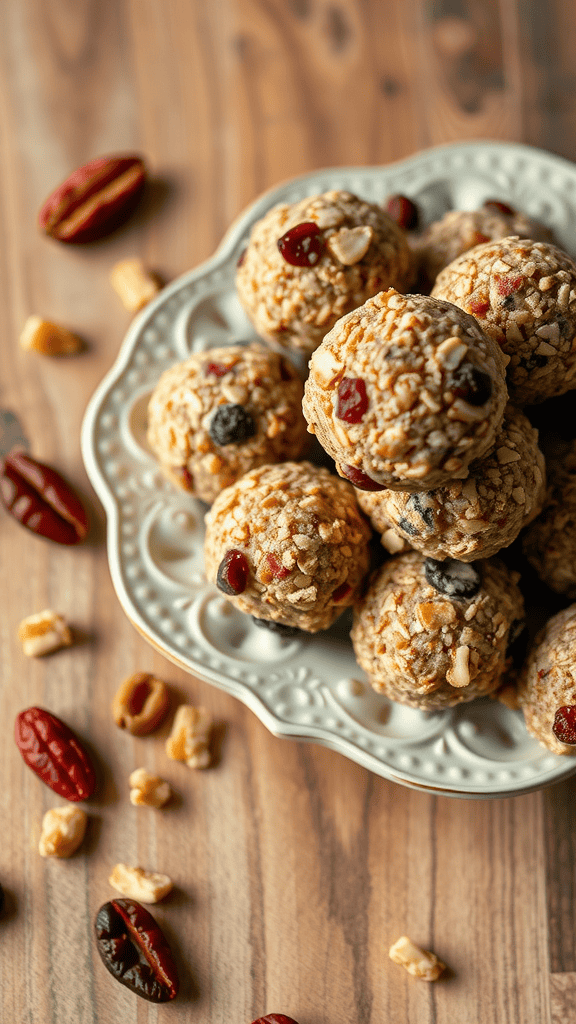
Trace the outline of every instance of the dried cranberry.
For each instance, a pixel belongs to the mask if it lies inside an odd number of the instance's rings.
[[[246,254],[246,248],[244,248],[240,254],[238,258],[236,265],[238,269],[244,262]]]
[[[261,619],[252,615],[252,620],[254,624],[261,628],[265,628],[285,639],[292,638],[303,635],[303,632],[297,627],[288,625],[278,621]]]
[[[256,426],[252,417],[242,405],[229,403],[218,406],[210,422],[209,433],[214,443],[220,446],[231,444],[242,444],[256,433]]]
[[[204,369],[204,375],[207,376],[213,375],[219,378],[224,376],[232,370],[230,365],[221,364],[213,362],[208,362]]]
[[[576,745],[576,705],[568,705],[557,708],[552,727],[552,732],[560,742],[571,745]]]
[[[351,592],[352,588],[349,583],[345,582],[337,587],[334,591],[332,595],[332,601],[335,603],[339,603],[345,599]]]
[[[264,565],[260,572],[261,581],[266,584],[270,583],[273,579],[284,579],[290,575],[291,570],[282,564],[273,553],[266,553],[264,560]]]
[[[516,212],[516,210],[508,204],[498,200],[492,199],[488,199],[483,203],[483,208],[488,212],[502,214],[506,216],[513,216]]]
[[[485,404],[492,395],[493,386],[491,376],[470,363],[464,363],[453,372],[450,390],[469,405],[476,407]]]
[[[424,563],[424,572],[427,582],[440,593],[450,598],[470,600],[478,593],[481,585],[481,578],[480,574],[473,564],[449,558],[444,560],[439,560],[427,557]]]
[[[395,194],[388,197],[385,203],[385,209],[388,214],[399,226],[405,230],[414,230],[417,226],[419,217],[418,208],[412,200],[401,194]]]
[[[487,299],[477,298],[469,301],[467,305],[467,311],[471,314],[478,317],[484,316],[484,314],[488,311],[490,304]]]
[[[369,403],[364,380],[360,378],[343,377],[338,386],[336,416],[340,419],[352,424],[359,423],[367,410]]]
[[[302,222],[286,232],[277,242],[278,248],[285,261],[293,266],[306,267],[312,266],[318,262],[324,250],[324,244],[321,230],[315,222]]]
[[[354,486],[360,489],[370,491],[379,491],[385,489],[385,485],[378,483],[361,470],[356,467],[344,464],[340,464],[339,469],[342,475],[352,482]]]
[[[243,593],[246,588],[249,572],[248,562],[245,555],[240,551],[236,549],[231,549],[226,553],[219,566],[217,573],[216,585],[224,593],[230,596],[235,596]]]
[[[513,277],[496,274],[494,276],[494,280],[498,294],[507,297],[520,289],[524,282],[524,276]]]

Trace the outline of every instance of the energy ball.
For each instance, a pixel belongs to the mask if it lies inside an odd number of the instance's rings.
[[[474,318],[450,303],[418,295],[402,295],[391,289],[374,297],[338,321],[311,358],[303,405],[309,429],[337,464],[338,472],[362,489],[424,491],[467,476],[470,462],[483,456],[493,444],[503,416],[507,398],[505,379],[506,358],[496,343],[485,334]]]
[[[494,339],[511,358],[507,368],[507,383],[511,401],[520,406],[536,403],[576,388],[576,264],[567,254],[552,244],[511,237],[477,247],[455,260],[439,274],[432,292],[436,298],[453,302],[476,318],[486,333]]]
[[[557,754],[576,754],[576,605],[573,604],[550,618],[544,627],[538,634],[526,660],[518,682],[518,700],[524,715],[527,730],[546,748]]]
[[[495,201],[488,201],[482,209],[474,211],[449,211],[440,219],[430,224],[421,235],[411,236],[410,243],[418,264],[420,280],[423,287],[431,288],[440,271],[458,257],[477,245],[510,236],[516,236],[541,241],[553,242],[552,232],[542,224],[505,204]]]
[[[290,204],[278,204],[254,225],[247,247],[239,262],[236,278],[238,295],[258,334],[268,342],[309,355],[341,316],[360,305],[369,297],[390,285],[404,291],[413,277],[413,262],[405,234],[379,206],[365,201],[345,191],[334,190]]]
[[[523,599],[517,584],[520,575],[509,570],[497,559],[480,561],[473,564],[450,559],[443,561],[425,558],[418,552],[409,552],[390,559],[373,578],[363,599],[356,608],[351,636],[357,661],[366,672],[373,688],[397,702],[424,710],[444,709],[492,693],[500,686],[507,659],[507,647],[523,620]]]
[[[313,633],[326,628],[348,607],[358,599],[360,587],[368,568],[370,529],[357,505],[352,486],[329,472],[306,462],[255,468],[219,495],[206,517],[205,560],[207,577],[241,611],[283,629],[293,627]]]
[[[545,459],[538,446],[538,433],[520,410],[508,404],[494,447],[483,458],[471,464],[468,477],[429,491],[414,493],[386,490],[378,492],[357,491],[357,499],[360,506],[369,517],[375,530],[382,535],[384,546],[389,547],[385,541],[391,528],[422,554],[438,559],[452,558],[467,562],[490,557],[513,542],[522,528],[536,516],[542,507],[545,489]],[[576,563],[576,534],[573,557]]]
[[[253,467],[298,458],[306,445],[306,425],[301,408],[303,385],[297,372],[287,360],[264,345],[251,344],[218,348],[197,353],[163,373],[151,397],[148,408],[148,440],[163,469],[174,483],[210,504],[220,492]]]
[[[559,442],[556,456],[547,458],[548,488],[542,511],[523,536],[523,547],[524,555],[536,571],[541,580],[557,593],[563,594],[572,600],[576,599],[576,441],[569,443]]]

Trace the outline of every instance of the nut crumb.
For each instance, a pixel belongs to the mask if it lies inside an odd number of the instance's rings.
[[[24,654],[29,657],[37,657],[45,655],[64,647],[71,646],[73,641],[72,634],[63,617],[49,608],[39,613],[30,616],[22,620],[18,628],[18,638],[21,642]]]
[[[119,863],[114,866],[108,880],[110,885],[127,898],[150,904],[157,903],[171,891],[173,883],[169,876],[159,873],[146,871],[140,867]]]
[[[82,842],[86,830],[88,818],[84,811],[77,807],[66,806],[50,809],[44,815],[42,825],[42,831],[39,843],[39,852],[42,857],[68,858],[75,852]]]
[[[144,307],[160,290],[160,284],[157,278],[146,269],[141,259],[137,257],[121,261],[114,265],[110,274],[110,281],[127,311],[135,313]]]
[[[402,936],[390,947],[389,956],[393,962],[402,966],[414,977],[427,981],[435,981],[447,967],[433,952],[425,950],[414,944],[408,936]]]
[[[171,733],[166,742],[166,753],[171,759],[185,761],[190,768],[207,768],[211,763],[210,740],[212,725],[212,717],[206,709],[183,704],[178,707],[174,720]]]
[[[44,355],[55,356],[72,355],[83,349],[84,345],[82,339],[67,329],[55,323],[43,319],[36,315],[31,315],[26,321],[20,335],[19,341],[22,348],[28,351],[35,351]]]
[[[171,796],[170,784],[158,776],[152,775],[144,768],[137,768],[129,775],[130,793],[130,801],[135,806],[151,806],[158,809],[164,806],[169,800]]]

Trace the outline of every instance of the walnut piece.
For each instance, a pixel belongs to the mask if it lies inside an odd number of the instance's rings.
[[[130,258],[115,264],[110,274],[110,281],[126,309],[131,312],[136,312],[143,308],[160,290],[160,285],[156,277],[147,270],[140,258]]]
[[[139,867],[119,863],[114,866],[108,880],[110,885],[127,898],[150,904],[159,902],[172,890],[172,881],[169,876],[159,873],[149,872]]]
[[[84,837],[88,819],[86,813],[79,808],[70,806],[52,808],[44,814],[42,825],[42,831],[39,843],[39,851],[41,856],[46,857],[69,858],[80,845]]]
[[[125,680],[115,694],[112,704],[112,712],[115,723],[121,728],[125,729],[133,735],[144,735],[156,729],[160,724],[168,710],[169,704],[169,697],[165,682],[148,673],[139,672],[132,675]]]
[[[170,735],[166,743],[166,753],[171,759],[185,761],[190,768],[206,768],[211,764],[210,741],[212,726],[212,717],[206,709],[189,705],[180,705],[177,710]]]
[[[344,227],[328,238],[327,247],[335,258],[345,266],[350,266],[360,261],[365,255],[375,236],[374,229],[368,225],[363,225],[350,228]]]
[[[408,936],[401,936],[392,946],[389,951],[389,957],[393,962],[402,966],[414,977],[427,981],[436,981],[447,966],[432,952],[424,950],[412,942]]]
[[[45,655],[66,646],[70,646],[73,641],[72,634],[63,617],[49,608],[39,613],[30,616],[22,620],[18,628],[18,638],[22,644],[24,654],[29,657],[36,657]]]
[[[131,803],[136,806],[151,806],[159,809],[166,804],[171,796],[170,784],[158,776],[152,775],[144,768],[138,768],[133,771],[129,777]]]
[[[70,355],[79,352],[84,346],[83,342],[79,337],[60,325],[43,319],[33,314],[26,321],[20,335],[19,341],[22,349],[35,351],[41,354],[53,356]]]

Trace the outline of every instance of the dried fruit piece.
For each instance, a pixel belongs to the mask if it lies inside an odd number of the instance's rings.
[[[43,818],[42,831],[39,843],[39,854],[44,857],[68,858],[77,850],[84,838],[88,820],[86,813],[81,808],[64,806],[52,809],[46,812]]]
[[[165,805],[171,797],[171,789],[169,783],[158,776],[151,775],[145,768],[135,769],[129,776],[130,794],[130,802],[137,807],[141,805],[154,807],[158,809]]]
[[[483,405],[490,399],[493,389],[492,379],[488,373],[469,363],[464,363],[453,372],[452,379],[453,383],[449,386],[451,391],[469,405],[476,407]]]
[[[324,250],[324,244],[321,230],[315,222],[302,222],[286,232],[277,242],[278,248],[285,261],[293,266],[308,267],[315,265],[321,257]]]
[[[389,957],[393,962],[402,966],[414,977],[427,981],[436,981],[447,966],[433,953],[419,947],[406,936],[401,936],[392,946],[389,951]]]
[[[252,620],[257,627],[265,628],[285,639],[288,639],[304,635],[303,631],[297,627],[288,625],[274,620],[266,620],[251,616]]]
[[[259,1018],[251,1023],[254,1024],[298,1024],[294,1019],[283,1014],[271,1013]]]
[[[517,211],[510,205],[501,201],[492,199],[486,199],[483,204],[483,208],[489,212],[501,214],[507,216],[511,216],[515,215]]]
[[[61,796],[74,802],[89,799],[96,787],[96,775],[91,759],[75,734],[64,722],[44,709],[37,707],[29,707],[17,716],[15,724],[15,741],[25,762],[39,777],[44,783]]]
[[[119,226],[133,211],[141,196],[146,180],[146,170],[142,158],[136,155],[120,155],[96,158],[74,171],[47,199],[39,214],[39,225],[42,230],[57,240],[68,243],[82,243],[96,240]]]
[[[183,761],[191,768],[204,768],[209,767],[211,760],[210,746],[212,726],[212,716],[205,708],[188,705],[180,705],[176,712],[170,735],[166,742],[166,751],[168,758]]]
[[[18,628],[18,637],[22,644],[24,654],[29,657],[36,657],[45,655],[66,646],[70,646],[73,641],[72,634],[63,617],[50,609],[46,609],[42,612],[29,616],[22,620]]]
[[[405,230],[412,230],[417,227],[419,216],[418,209],[414,202],[406,196],[399,194],[395,194],[388,197],[384,205],[384,209],[388,214],[399,226]]]
[[[125,729],[133,735],[145,735],[159,726],[169,708],[169,696],[165,683],[148,673],[139,672],[132,675],[125,680],[116,693],[112,705],[112,712],[115,722],[120,728]]]
[[[1,884],[0,885],[0,914],[1,914],[4,908],[5,898],[5,896],[3,888]]]
[[[160,283],[156,276],[148,271],[140,258],[136,257],[120,261],[114,265],[110,273],[110,282],[127,310],[134,313],[143,308],[161,289]]]
[[[377,491],[384,490],[385,486],[374,480],[357,467],[345,464],[340,464],[337,468],[342,476],[348,479],[356,487],[363,490],[372,491]]]
[[[369,402],[364,380],[360,378],[343,377],[338,386],[337,394],[336,417],[351,424],[355,424],[360,422],[368,408]]]
[[[80,338],[67,329],[55,323],[43,319],[36,315],[32,315],[26,320],[19,339],[22,349],[35,351],[41,354],[53,356],[71,355],[80,351],[84,346]]]
[[[242,444],[256,433],[256,425],[250,413],[240,404],[226,403],[218,406],[210,420],[209,433],[213,442],[221,447],[230,444]]]
[[[47,465],[36,460],[22,451],[12,451],[3,460],[0,467],[0,496],[5,507],[21,524],[37,534],[61,544],[72,545],[81,542],[88,532],[88,517],[81,500],[59,473]]]
[[[427,582],[438,592],[454,599],[471,600],[479,591],[481,584],[481,577],[479,572],[472,563],[467,563],[454,559],[437,560],[429,557],[424,561],[424,572]]]
[[[217,587],[224,593],[230,596],[235,596],[243,593],[246,588],[249,572],[249,566],[245,555],[237,549],[231,549],[224,556],[219,566],[217,573]]]
[[[563,743],[570,745],[576,745],[576,705],[567,705],[561,707],[556,710],[552,727],[552,731],[558,740]]]
[[[150,913],[135,900],[127,899],[117,899],[104,904],[96,915],[95,929],[98,951],[107,970],[122,984],[141,997],[153,1002],[160,1003],[170,1001],[177,995],[179,984],[177,969],[170,947],[159,925]]]
[[[119,862],[114,867],[108,879],[110,885],[126,897],[145,903],[155,904],[166,896],[172,890],[172,881],[167,875],[155,872],[150,872],[136,866],[130,866]]]

